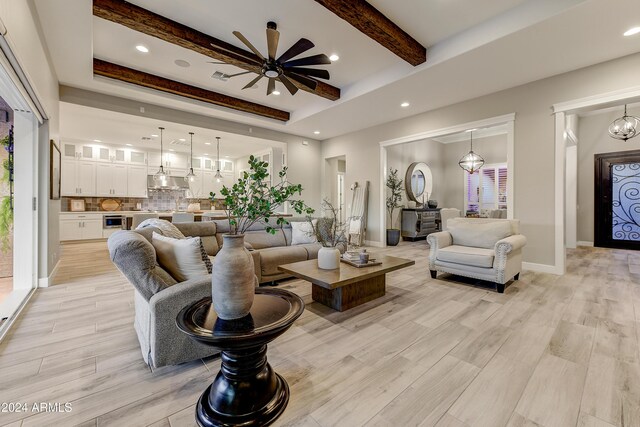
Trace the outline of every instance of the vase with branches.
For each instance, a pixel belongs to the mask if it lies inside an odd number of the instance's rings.
[[[347,223],[341,220],[339,216],[338,211],[335,207],[328,199],[324,199],[321,206],[325,216],[314,221],[310,216],[306,216],[311,224],[313,233],[322,247],[318,252],[318,267],[322,269],[338,269],[339,265],[341,253],[345,251],[347,247]]]
[[[402,199],[402,186],[403,180],[398,177],[398,170],[396,169],[390,168],[386,181],[386,186],[389,190],[389,194],[386,199],[386,206],[389,217],[389,221],[390,227],[387,228],[387,244],[391,246],[395,246],[399,243],[400,235],[400,230],[393,227],[393,214],[396,209],[402,206],[400,203]]]
[[[286,180],[287,167],[278,172],[278,182],[271,184],[268,163],[250,155],[249,162],[249,171],[243,172],[237,181],[230,187],[223,186],[220,191],[224,201],[229,227],[229,233],[223,235],[223,246],[214,259],[214,265],[212,273],[212,297],[214,307],[219,317],[226,320],[241,318],[248,314],[253,303],[254,289],[257,284],[252,256],[244,245],[244,233],[257,223],[264,223],[266,232],[273,234],[287,222],[285,218],[275,213],[287,203],[298,214],[310,215],[315,211],[298,198],[304,190],[300,184],[293,184]],[[215,200],[215,193],[210,193],[211,200]],[[275,217],[275,222],[270,221]]]

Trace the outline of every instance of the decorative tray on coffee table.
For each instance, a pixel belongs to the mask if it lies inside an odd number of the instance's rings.
[[[357,268],[361,268],[366,267],[381,265],[383,263],[374,259],[369,259],[369,261],[365,263],[358,261],[352,261],[342,258],[341,257],[340,261],[347,264]]]

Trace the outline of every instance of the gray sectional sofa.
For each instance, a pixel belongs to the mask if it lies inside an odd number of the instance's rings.
[[[178,330],[175,324],[176,316],[183,307],[211,294],[211,275],[179,283],[158,264],[155,250],[151,242],[152,231],[160,232],[157,228],[149,227],[141,230],[116,232],[108,239],[108,246],[112,261],[135,288],[135,317],[134,326],[139,339],[144,360],[151,367],[171,365],[212,355],[216,351],[189,338]],[[278,265],[316,258],[321,245],[317,243],[291,246],[291,225],[284,226],[273,235],[266,232],[263,224],[257,224],[245,233],[245,241],[252,254],[259,283],[270,282],[288,277],[277,270]],[[205,250],[210,257],[215,257],[222,244],[222,235],[229,231],[228,221],[208,221],[202,222],[173,224],[187,237],[201,237]],[[305,219],[297,218],[289,221],[301,221]]]

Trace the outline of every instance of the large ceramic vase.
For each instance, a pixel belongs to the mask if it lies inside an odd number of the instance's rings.
[[[387,229],[386,231],[387,243],[388,246],[397,246],[399,242],[400,238],[400,230],[398,229]]]
[[[244,235],[223,235],[223,246],[214,258],[212,274],[212,296],[214,308],[219,318],[226,320],[239,319],[249,314],[254,298],[256,279],[253,259],[250,253],[244,246]]]
[[[338,269],[340,266],[340,252],[338,248],[332,247],[322,247],[318,253],[318,268],[328,270]]]

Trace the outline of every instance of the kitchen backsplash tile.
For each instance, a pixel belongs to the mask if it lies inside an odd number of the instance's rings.
[[[168,210],[185,210],[190,203],[199,203],[202,210],[217,209],[223,209],[224,205],[221,201],[217,200],[212,204],[211,199],[198,199],[184,198],[184,190],[166,191],[168,190],[159,191],[149,190],[149,198],[141,198],[115,197],[109,198],[89,197],[81,198],[61,197],[61,210],[64,212],[70,211],[70,200],[85,199],[85,211],[102,211],[100,205],[103,200],[108,199],[114,199],[121,202],[121,210],[126,211],[136,210],[137,203],[141,203],[141,210],[157,210],[161,211]]]

